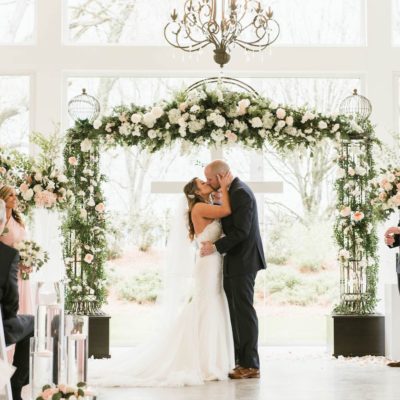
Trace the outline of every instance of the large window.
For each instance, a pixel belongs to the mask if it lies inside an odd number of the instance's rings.
[[[33,41],[34,35],[35,5],[35,0],[0,0],[0,44],[7,44],[28,43]]]
[[[29,121],[29,106],[30,84],[30,78],[26,76],[0,76],[0,93],[5,94],[0,96],[0,145],[28,152],[29,148],[29,134],[30,130]]]
[[[89,0],[67,0],[65,27],[66,37],[69,42],[80,44],[94,43],[103,44],[131,44],[143,46],[154,45],[163,46],[167,45],[163,35],[163,29],[170,18],[171,11],[175,8],[181,18],[184,1],[172,0],[105,0],[101,1]],[[365,44],[365,0],[360,0],[263,0],[262,5],[272,7],[276,19],[281,27],[281,35],[276,45],[288,45],[321,46],[325,45],[342,46],[359,46]]]

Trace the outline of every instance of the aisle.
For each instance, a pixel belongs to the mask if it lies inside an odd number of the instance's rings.
[[[260,348],[262,371],[262,378],[258,380],[211,382],[199,387],[171,388],[126,388],[122,389],[114,388],[102,388],[98,390],[98,400],[104,400],[125,399],[132,400],[279,400],[398,400],[400,396],[400,369],[385,367],[386,360],[381,357],[372,357],[348,359],[335,359],[329,356],[320,348]],[[123,353],[123,348],[114,349],[114,353]]]

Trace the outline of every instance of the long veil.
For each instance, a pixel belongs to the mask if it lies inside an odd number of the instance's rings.
[[[188,232],[188,204],[185,196],[182,196],[178,202],[172,221],[168,238],[166,256],[163,275],[163,287],[161,292],[157,298],[157,302],[163,324],[172,321],[178,314],[183,304],[189,301],[193,287],[193,276],[195,261],[195,244],[190,240]]]

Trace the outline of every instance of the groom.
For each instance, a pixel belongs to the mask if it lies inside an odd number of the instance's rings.
[[[232,211],[231,215],[222,219],[222,225],[225,236],[213,243],[204,241],[201,251],[201,256],[209,255],[216,251],[224,256],[224,288],[228,301],[234,340],[236,367],[228,376],[233,379],[259,378],[258,333],[258,320],[253,304],[255,279],[258,270],[267,268],[259,229],[256,199],[250,188],[236,177],[230,183],[229,192]],[[220,188],[217,176],[226,174],[230,169],[228,164],[221,160],[215,160],[206,166],[204,173],[207,179],[207,183],[216,190]]]

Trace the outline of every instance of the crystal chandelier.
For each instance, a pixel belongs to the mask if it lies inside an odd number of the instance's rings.
[[[279,24],[274,20],[271,8],[264,9],[259,1],[251,0],[185,0],[182,19],[174,8],[171,16],[172,20],[164,27],[164,36],[169,44],[187,52],[195,52],[211,44],[215,46],[214,53],[214,59],[221,67],[230,61],[231,46],[237,45],[251,52],[260,52],[276,41],[280,32]]]

